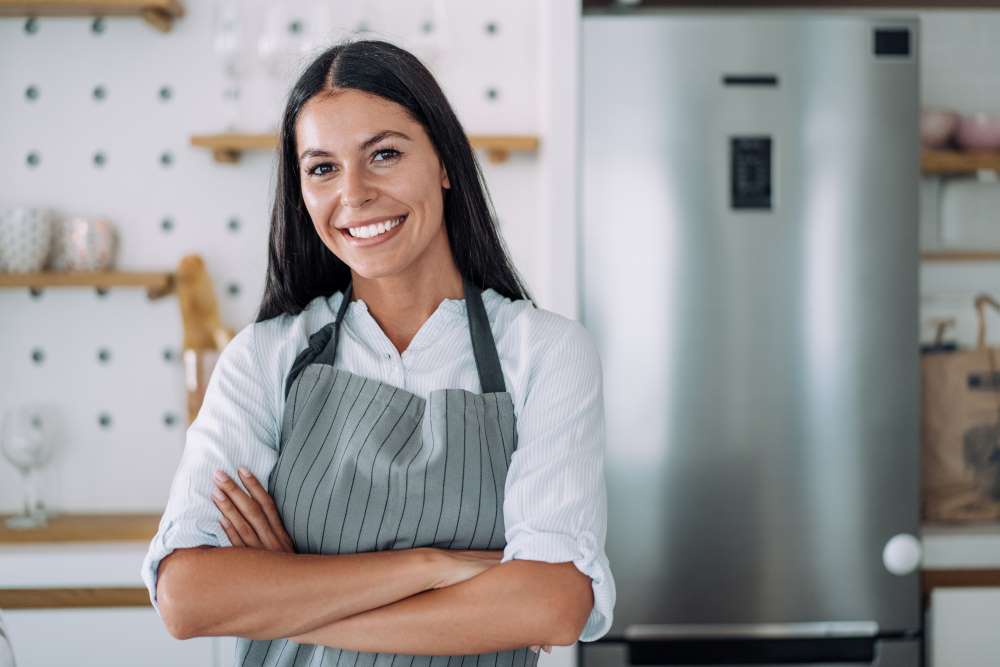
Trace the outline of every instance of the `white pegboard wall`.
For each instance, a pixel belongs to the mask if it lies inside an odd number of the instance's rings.
[[[237,164],[216,164],[207,150],[190,146],[190,135],[221,131],[226,112],[225,81],[211,46],[213,2],[186,0],[186,13],[167,34],[158,32],[138,18],[106,17],[96,24],[89,18],[0,18],[0,94],[4,99],[0,138],[0,207],[33,206],[54,208],[59,214],[110,218],[120,231],[117,267],[123,270],[172,270],[183,255],[197,252],[205,258],[226,324],[239,330],[254,318],[263,287],[275,165],[270,152],[247,152]],[[141,288],[116,288],[101,296],[86,288],[51,288],[34,297],[25,289],[0,289],[0,410],[23,400],[42,400],[59,409],[61,429],[55,458],[42,475],[43,495],[51,507],[70,511],[137,511],[162,509],[184,440],[186,420],[180,349],[182,330],[176,296],[149,302]],[[468,133],[537,134],[538,7],[530,0],[500,3],[448,1],[445,6],[451,39],[436,76]],[[513,154],[508,162],[496,165],[479,156],[512,258],[537,296],[546,268],[533,243],[538,225],[538,156]],[[434,2],[385,2],[366,3],[382,9],[374,36],[405,46],[433,10]],[[0,458],[0,513],[18,510],[21,499],[18,475]],[[337,2],[329,43],[349,32],[363,2]],[[308,25],[310,4],[301,0],[289,4]],[[263,0],[247,0],[245,7],[259,12]]]

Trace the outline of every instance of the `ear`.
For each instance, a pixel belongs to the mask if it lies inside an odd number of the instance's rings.
[[[442,165],[441,171],[442,175],[442,179],[441,184],[442,184],[442,188],[446,189],[450,189],[450,182],[446,171]]]

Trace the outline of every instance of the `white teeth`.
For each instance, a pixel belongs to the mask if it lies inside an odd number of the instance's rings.
[[[349,234],[353,237],[362,238],[370,238],[384,233],[400,224],[403,220],[405,216],[400,217],[390,221],[377,223],[362,227],[353,227],[348,229]]]

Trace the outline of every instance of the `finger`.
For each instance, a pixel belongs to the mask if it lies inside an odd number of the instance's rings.
[[[240,476],[251,495],[261,507],[275,535],[287,551],[294,552],[294,546],[284,526],[273,499],[256,477],[244,468],[239,468]]]
[[[235,529],[226,517],[222,515],[220,522],[233,547],[244,547],[246,546]]]
[[[237,533],[247,547],[261,548],[260,540],[253,528],[247,521],[242,514],[239,509],[221,489],[216,489],[213,493],[213,499],[223,516],[229,520]]]
[[[249,546],[262,546],[270,550],[280,550],[280,544],[274,534],[260,504],[233,480],[221,470],[216,472],[216,484],[226,495],[238,511],[240,515],[239,519],[227,514]],[[241,526],[240,521],[250,526],[255,535],[254,544],[251,543]]]
[[[546,645],[542,648],[548,653],[551,653],[551,650],[552,646],[550,645]]]

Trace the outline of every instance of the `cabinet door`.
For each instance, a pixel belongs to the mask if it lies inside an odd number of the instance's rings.
[[[18,667],[79,664],[98,665],[105,667],[164,666],[219,667],[232,664],[232,653],[221,650],[217,638],[196,638],[180,642],[169,635],[154,609],[128,608],[121,609],[4,610],[3,614]]]
[[[1000,633],[997,629],[1000,616],[1000,588],[955,588],[951,589],[936,589],[932,592],[930,631],[928,650],[931,660],[930,667],[996,667],[1000,649]]]

